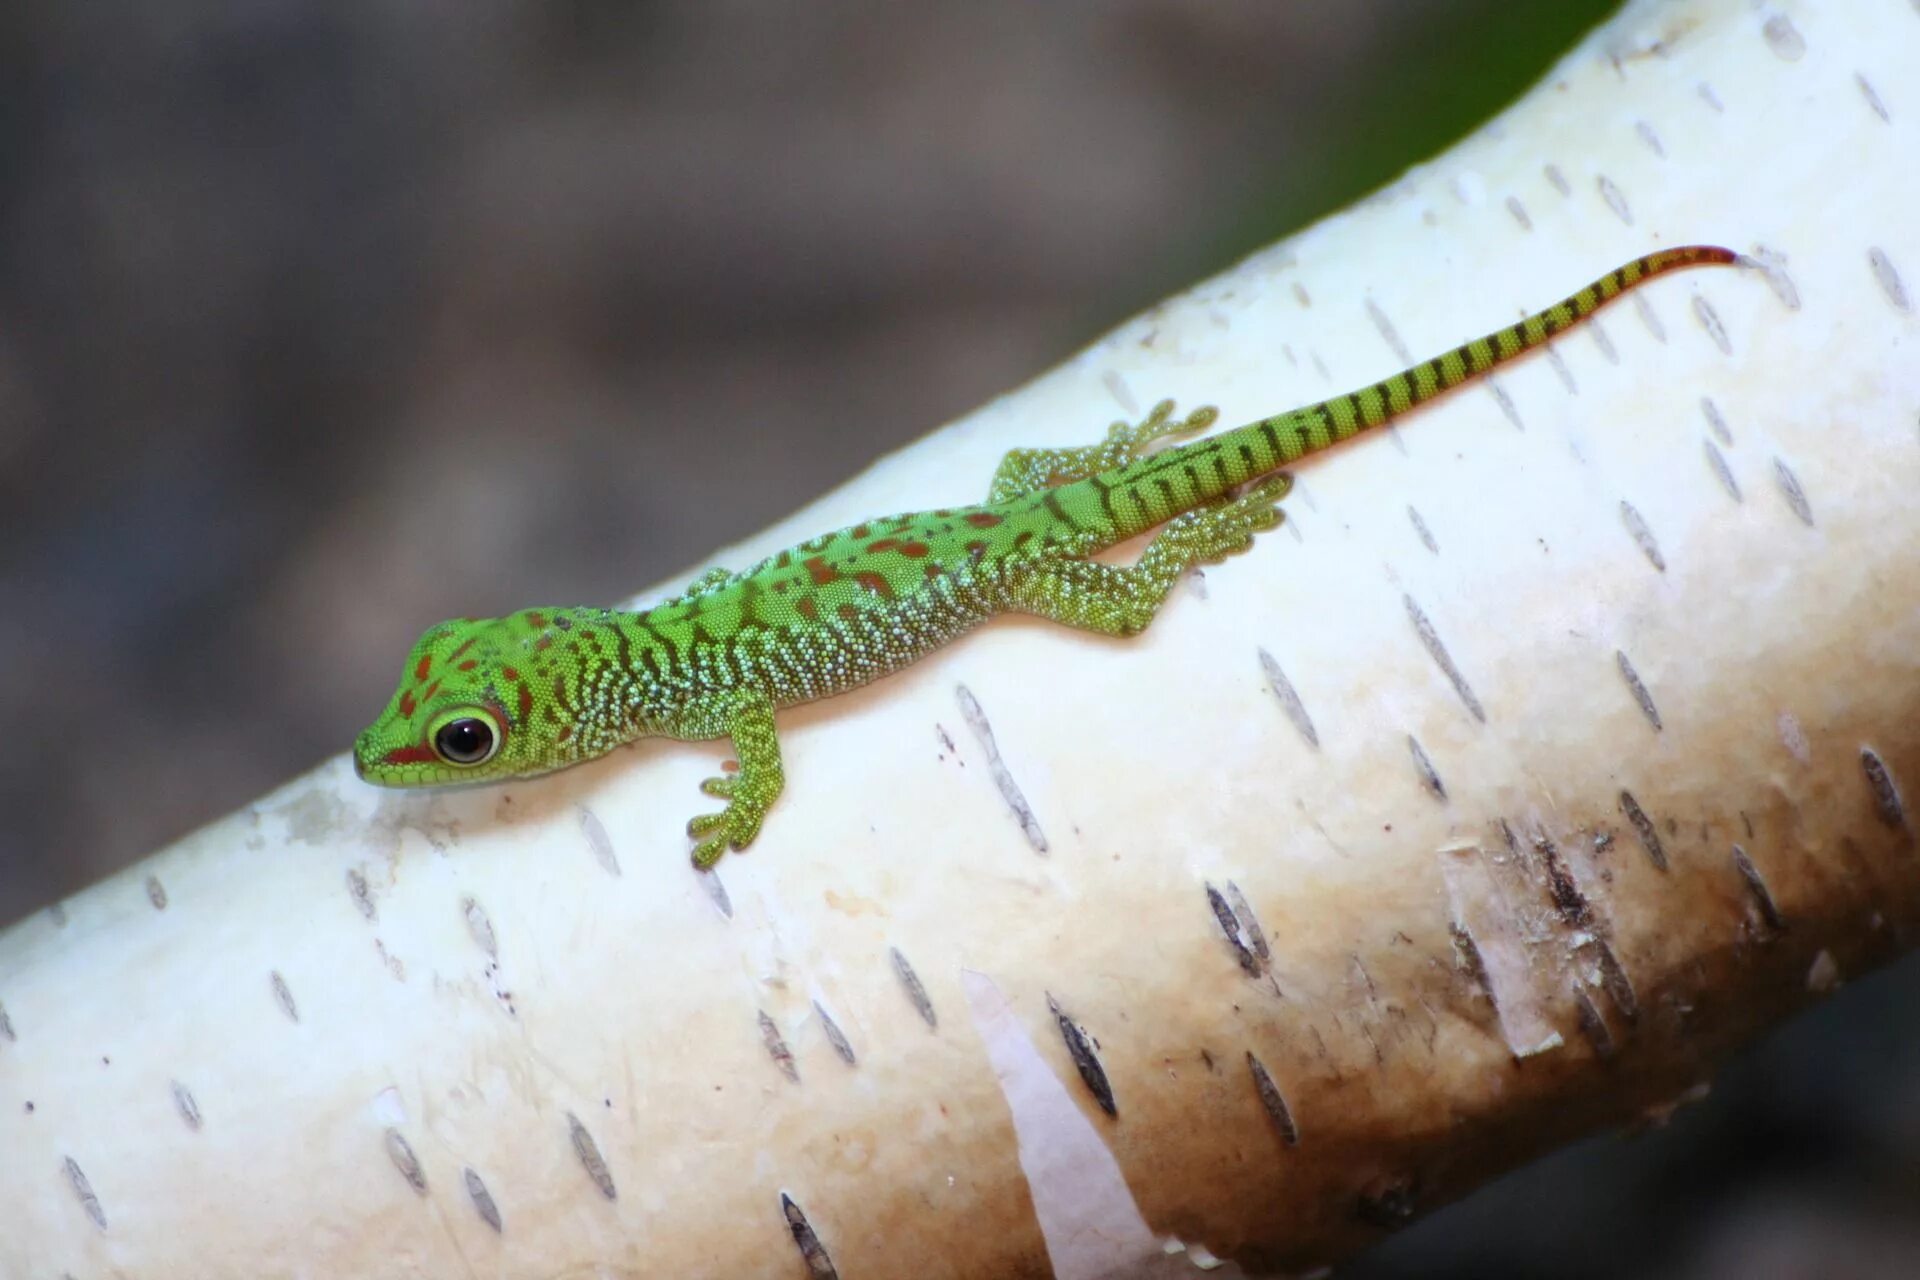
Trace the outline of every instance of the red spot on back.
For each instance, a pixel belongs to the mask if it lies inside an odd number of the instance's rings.
[[[464,672],[473,670],[477,665],[477,659],[467,659],[457,665],[457,670]]]
[[[837,608],[838,617],[846,621],[853,621],[859,617],[859,610],[850,603],[841,603]]]
[[[985,511],[976,511],[968,514],[965,518],[966,523],[977,528],[992,528],[1003,522],[1003,517],[994,513]]]
[[[543,651],[550,647],[554,641],[552,634],[542,634],[536,641],[533,647],[537,651]]]
[[[555,736],[556,743],[564,743],[570,740],[574,730],[574,726],[569,724],[562,727]]]
[[[814,585],[825,585],[837,580],[840,574],[820,556],[812,556],[803,562]]]
[[[928,580],[934,580],[939,578],[943,572],[942,568],[937,564],[931,562],[923,566],[923,572]]]
[[[501,669],[501,673],[504,679],[510,682],[516,682],[521,679],[520,674],[515,667],[503,665]]]
[[[529,625],[537,629],[544,629],[550,624],[543,614],[535,610],[528,610],[524,616]]]
[[[431,668],[432,658],[430,654],[422,654],[414,670],[415,681],[422,681],[426,679]]]
[[[930,548],[926,543],[918,541],[908,541],[901,544],[899,548],[901,554],[910,558],[922,558],[929,554]]]
[[[410,718],[416,713],[416,703],[411,691],[409,690],[401,693],[398,703],[398,708],[403,716]]]
[[[534,698],[528,685],[523,681],[518,688],[518,695],[519,715],[522,722],[530,718],[534,702]]]
[[[809,622],[818,622],[818,611],[814,600],[810,598],[803,598],[796,603],[796,611]]]
[[[382,759],[382,763],[390,765],[400,765],[424,763],[439,763],[439,758],[431,748],[426,746],[411,746],[391,750]]]
[[[856,539],[863,539],[870,536],[871,530],[869,525],[863,523],[853,528],[850,532],[850,536]]]
[[[892,598],[891,586],[883,575],[873,571],[860,571],[854,575],[858,585],[884,598]]]
[[[871,553],[878,554],[894,548],[900,545],[899,540],[892,538],[882,538],[868,545],[867,550]]]
[[[967,543],[965,549],[972,558],[977,561],[985,555],[988,549],[988,544],[980,539]]]

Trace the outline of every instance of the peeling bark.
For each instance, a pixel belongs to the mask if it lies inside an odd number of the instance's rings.
[[[898,456],[725,558],[737,564],[802,535],[980,487],[1009,446],[1079,442],[1166,394],[1240,419],[1349,388],[1538,306],[1649,247],[1718,239],[1762,265],[1664,280],[1524,365],[1301,470],[1288,522],[1125,645],[1007,621],[874,688],[787,717],[789,787],[752,852],[694,874],[681,830],[713,752],[661,743],[532,783],[422,797],[373,792],[339,760],[0,937],[0,1264],[6,1275],[1051,1276],[1238,1275],[1325,1263],[1561,1140],[1661,1114],[1698,1092],[1728,1051],[1845,978],[1906,950],[1920,916],[1912,797],[1920,793],[1920,328],[1907,282],[1920,266],[1920,115],[1888,92],[1920,81],[1920,19],[1904,5],[1634,3],[1503,118],[1375,197],[1133,321],[1050,375]]]

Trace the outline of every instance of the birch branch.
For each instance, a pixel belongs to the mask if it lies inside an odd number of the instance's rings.
[[[538,782],[422,797],[364,788],[340,759],[0,937],[0,1263],[7,1276],[1139,1276],[1310,1269],[1568,1138],[1661,1115],[1702,1087],[1729,1050],[1843,979],[1905,950],[1920,919],[1913,806],[1920,793],[1920,328],[1912,298],[1920,262],[1920,14],[1897,2],[1846,4],[1633,3],[1506,116],[1386,191],[1137,319],[1058,370],[925,441],[723,558],[729,564],[863,516],[974,497],[1010,446],[1082,442],[1167,395],[1242,419],[1343,391],[1504,322],[1659,244],[1725,241],[1764,265],[1662,280],[1524,365],[1302,470],[1285,529],[1180,590],[1146,637],[1124,644],[1007,620],[874,687],[785,718],[789,787],[752,852],[695,876],[681,831],[719,749],[652,743]]]

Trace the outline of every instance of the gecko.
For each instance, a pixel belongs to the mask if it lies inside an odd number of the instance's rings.
[[[753,841],[784,782],[775,711],[856,688],[903,668],[997,614],[1023,613],[1112,637],[1132,637],[1148,626],[1185,570],[1247,550],[1255,535],[1277,526],[1292,477],[1282,469],[1368,431],[1539,347],[1645,281],[1675,269],[1746,261],[1724,247],[1687,246],[1653,252],[1621,266],[1557,304],[1356,391],[1167,448],[1160,441],[1202,432],[1219,416],[1211,406],[1177,417],[1172,401],[1161,401],[1139,423],[1116,422],[1095,445],[1014,449],[1002,457],[983,503],[864,520],[778,552],[743,572],[713,568],[673,598],[638,612],[589,607],[536,607],[495,618],[460,618],[432,626],[415,643],[386,710],[356,740],[352,759],[360,778],[384,786],[415,787],[524,778],[597,757],[639,737],[732,741],[739,769],[701,784],[723,807],[687,823],[694,865],[703,869]],[[1132,565],[1099,563],[1093,554],[1159,528]]]

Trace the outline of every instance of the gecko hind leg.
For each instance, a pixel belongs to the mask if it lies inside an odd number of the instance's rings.
[[[1179,576],[1194,563],[1216,563],[1249,547],[1255,534],[1277,526],[1283,517],[1276,504],[1291,487],[1290,477],[1279,475],[1260,481],[1238,497],[1219,499],[1176,517],[1155,537],[1134,565],[1126,567],[1073,559],[1039,560],[1010,587],[1008,607],[1080,629],[1118,637],[1133,637],[1148,626]]]
[[[1114,422],[1101,444],[1059,448],[1022,448],[1008,451],[996,469],[987,501],[991,504],[1084,478],[1120,465],[1141,455],[1155,440],[1205,429],[1218,418],[1218,410],[1206,405],[1181,418],[1173,417],[1174,401],[1162,400],[1141,423]]]

